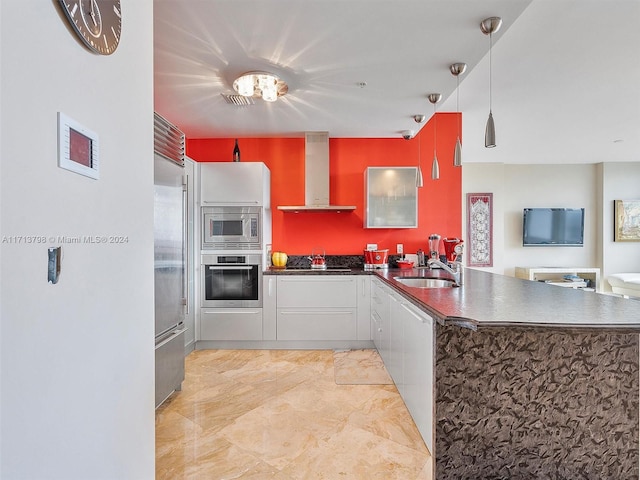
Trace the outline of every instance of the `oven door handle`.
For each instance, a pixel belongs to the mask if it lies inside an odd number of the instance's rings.
[[[210,270],[250,270],[254,267],[250,266],[236,266],[230,265],[228,266],[208,266],[209,271]]]

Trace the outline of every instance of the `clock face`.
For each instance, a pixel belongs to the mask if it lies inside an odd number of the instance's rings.
[[[121,9],[120,0],[58,0],[62,7],[71,25],[87,47],[94,52],[103,55],[110,55],[115,51],[119,43],[121,32]]]

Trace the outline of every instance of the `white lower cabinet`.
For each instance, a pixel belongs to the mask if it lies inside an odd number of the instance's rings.
[[[385,365],[397,388],[404,399],[403,349],[404,331],[401,313],[401,297],[397,294],[391,293],[389,297],[389,343],[388,364]]]
[[[320,340],[324,341],[339,340],[357,340],[357,296],[356,277],[344,275],[292,275],[277,277],[277,291],[276,334],[277,340]]]
[[[277,320],[276,316],[277,308],[277,276],[266,275],[263,278],[263,339],[266,341],[276,340],[276,332]]]
[[[375,345],[379,353],[385,364],[389,361],[388,355],[389,351],[389,297],[391,292],[389,288],[383,285],[382,281],[374,277],[371,280],[371,317],[372,321],[371,326],[372,331],[371,335]]]
[[[434,423],[434,323],[433,318],[374,277],[371,283],[371,325],[374,337],[374,343],[382,358],[386,368],[393,380],[429,450],[433,453]]]
[[[433,437],[434,406],[433,402],[434,390],[433,380],[434,376],[434,344],[433,319],[428,315],[406,301],[400,303],[399,314],[403,328],[403,346],[402,350],[403,360],[403,385],[401,393],[404,401],[410,413],[428,448],[432,453]]]
[[[367,275],[356,276],[357,290],[357,298],[356,302],[357,306],[357,340],[369,341],[373,339],[372,335],[370,318],[371,316],[371,278]]]
[[[231,309],[219,308],[202,308],[200,318],[200,340],[263,340],[262,313],[262,308],[235,308]]]

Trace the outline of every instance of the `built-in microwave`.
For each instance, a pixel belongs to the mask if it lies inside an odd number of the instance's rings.
[[[204,206],[202,210],[202,249],[225,250],[235,249],[246,250],[262,250],[261,231],[262,227],[261,223],[262,207],[254,206]]]

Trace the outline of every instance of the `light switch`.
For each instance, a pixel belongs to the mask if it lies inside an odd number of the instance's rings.
[[[61,251],[61,247],[48,247],[48,283],[56,284],[58,281],[60,271]]]

